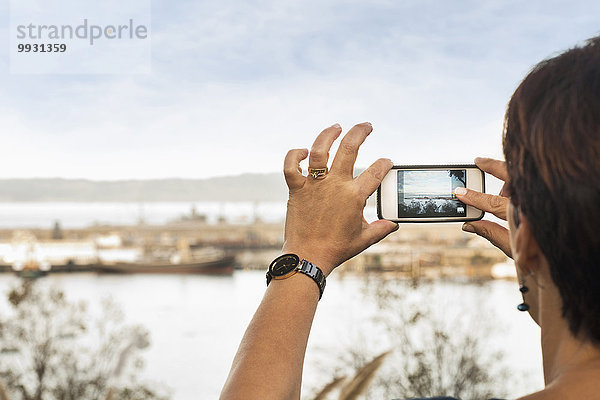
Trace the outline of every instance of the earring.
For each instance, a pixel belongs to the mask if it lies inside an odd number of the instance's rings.
[[[529,310],[531,308],[530,307],[525,301],[517,306],[517,309],[522,312],[525,312]],[[523,294],[527,293],[529,290],[529,289],[525,284],[524,280],[523,280],[519,288],[519,291]]]

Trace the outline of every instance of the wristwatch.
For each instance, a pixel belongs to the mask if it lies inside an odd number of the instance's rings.
[[[304,274],[313,279],[318,286],[320,292],[319,301],[323,294],[326,284],[325,276],[320,268],[304,259],[300,260],[298,255],[289,253],[279,256],[271,263],[266,274],[267,287],[272,279],[279,280],[288,278],[299,272]]]

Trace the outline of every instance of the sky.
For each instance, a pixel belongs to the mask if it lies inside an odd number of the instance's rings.
[[[252,172],[280,172],[285,154],[291,148],[309,148],[320,130],[337,122],[346,130],[355,123],[370,121],[375,128],[361,149],[356,166],[364,168],[380,157],[390,158],[397,164],[467,163],[477,156],[502,157],[501,142],[502,117],[508,100],[519,82],[535,63],[600,33],[600,1],[421,1],[384,0],[366,1],[318,0],[153,0],[152,5],[150,73],[89,75],[26,75],[9,73],[9,0],[0,0],[0,88],[0,178],[47,177],[100,179],[201,178]]]

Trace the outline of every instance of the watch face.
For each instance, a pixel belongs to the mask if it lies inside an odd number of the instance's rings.
[[[276,277],[283,276],[293,271],[298,265],[300,260],[298,256],[294,254],[288,254],[281,256],[274,260],[269,269],[272,276]]]

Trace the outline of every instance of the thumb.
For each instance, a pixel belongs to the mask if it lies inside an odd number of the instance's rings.
[[[481,221],[469,222],[463,224],[462,230],[468,232],[474,233],[486,239],[505,253],[508,257],[512,258],[509,235],[508,230],[502,226],[494,222],[487,220],[479,220]]]
[[[397,223],[390,221],[381,219],[376,221],[372,222],[364,229],[363,234],[365,238],[368,243],[367,247],[378,242],[387,236],[391,233],[399,229],[399,225]]]

